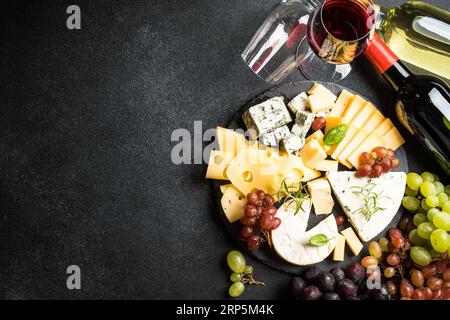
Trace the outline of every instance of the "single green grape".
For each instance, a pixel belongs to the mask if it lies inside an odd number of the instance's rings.
[[[439,203],[439,200],[437,196],[433,195],[426,197],[426,201],[425,201],[428,206],[432,208],[437,207]]]
[[[233,273],[230,275],[230,279],[234,284],[234,282],[238,282],[241,281],[242,277],[240,273]]]
[[[229,288],[229,295],[232,297],[237,297],[241,295],[244,291],[245,289],[245,285],[241,282],[234,282]]]
[[[437,194],[437,196],[439,200],[439,206],[442,207],[444,206],[442,205],[444,205],[447,200],[448,202],[448,197],[446,193],[442,192],[442,193]]]
[[[421,194],[425,197],[427,197],[431,195],[435,195],[436,193],[436,189],[434,184],[432,183],[434,182],[426,181],[425,182],[424,181],[420,187],[420,190]]]
[[[434,182],[434,183],[436,191],[436,194],[443,193],[445,191],[445,187],[444,186],[441,182],[437,181]]]
[[[444,191],[447,195],[448,196],[450,196],[450,185],[446,185]]]
[[[447,232],[450,231],[450,214],[448,214],[444,212],[440,212],[433,217],[433,223],[436,227],[437,228],[441,229]]]
[[[410,256],[413,261],[417,264],[421,266],[425,266],[429,264],[431,260],[431,256],[429,252],[425,248],[418,246],[413,246],[410,251]]]
[[[414,197],[418,194],[418,190],[414,190],[410,188],[407,185],[405,188],[405,195]]]
[[[425,239],[430,239],[430,237],[431,233],[435,230],[435,226],[430,222],[422,222],[422,223],[418,225],[417,230],[418,235],[422,238]],[[436,219],[436,217],[432,220]]]
[[[244,274],[247,274],[248,275],[253,273],[253,267],[250,265],[246,265],[244,272]]]
[[[383,252],[388,252],[389,250],[389,246],[388,248],[389,242],[389,240],[387,238],[383,237],[381,238],[380,238],[378,242],[380,247]]]
[[[434,175],[432,173],[428,172],[423,172],[421,175],[422,178],[424,182],[426,181],[430,182],[434,182]]]
[[[426,239],[421,238],[418,234],[417,229],[414,229],[409,233],[408,238],[411,242],[412,244],[420,246],[425,246],[426,244]]]
[[[433,175],[435,183],[436,181],[440,181],[440,179],[438,175],[434,174]]]
[[[242,273],[244,270],[246,265],[244,256],[243,256],[241,252],[234,250],[228,253],[227,257],[227,261],[228,265],[233,272],[238,273]]]
[[[448,236],[447,232],[441,229],[435,229],[431,234],[430,239],[433,249],[434,249],[438,252],[443,253],[447,251],[448,247]]]
[[[407,181],[406,179],[407,186],[413,190],[419,190],[420,187],[423,182],[423,181],[422,177],[418,174],[413,172],[411,172],[407,174]]]
[[[421,204],[421,208],[426,212],[430,209],[432,208],[430,207],[426,204],[426,199],[424,199],[426,198],[422,199]]]
[[[427,213],[427,217],[428,221],[433,222],[433,219],[435,215],[441,212],[439,209],[435,208],[431,208]]]
[[[419,226],[421,223],[426,222],[427,222],[427,215],[423,213],[416,213],[413,218],[413,223],[416,225],[414,226]]]
[[[416,198],[412,196],[404,196],[402,200],[402,204],[408,211],[413,212],[418,210],[419,209],[420,201]]]
[[[450,214],[450,202],[449,200],[445,202],[442,206],[442,211],[444,211],[449,214]]]

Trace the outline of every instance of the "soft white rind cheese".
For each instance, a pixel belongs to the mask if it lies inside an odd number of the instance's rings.
[[[406,174],[403,172],[392,172],[383,174],[378,178],[357,178],[354,171],[340,171],[338,172],[328,172],[327,177],[333,191],[340,204],[362,241],[369,241],[375,237],[386,228],[396,214],[401,203],[404,193],[406,181]],[[376,183],[372,191],[379,195],[378,207],[384,209],[375,213],[368,220],[363,214],[356,212],[364,205],[364,201],[360,195],[354,193],[352,187],[364,187],[369,183]]]
[[[330,255],[334,248],[336,243],[337,226],[333,214],[323,220],[313,228],[306,232],[311,205],[310,201],[305,201],[303,208],[305,212],[301,211],[294,215],[296,205],[289,205],[285,204],[278,209],[276,216],[282,220],[281,225],[277,229],[272,231],[272,240],[275,251],[285,260],[293,264],[300,266],[314,264],[322,261]],[[309,239],[313,236],[320,233],[324,234],[331,240],[325,245],[317,247],[309,244]]]

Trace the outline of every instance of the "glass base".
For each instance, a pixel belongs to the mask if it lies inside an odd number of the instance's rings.
[[[299,68],[303,75],[308,79],[312,81],[337,82],[345,78],[350,72],[352,68],[351,64],[331,64],[326,62],[319,57],[312,51],[306,38],[305,37],[298,47],[297,52],[297,56],[299,63]]]

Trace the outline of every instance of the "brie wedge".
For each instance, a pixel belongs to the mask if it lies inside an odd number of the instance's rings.
[[[338,172],[329,172],[327,176],[333,191],[340,204],[362,241],[369,241],[375,237],[386,228],[396,214],[401,204],[405,189],[406,179],[406,174],[403,172],[391,172],[383,174],[378,178],[357,178],[354,171],[340,171]],[[376,203],[367,201],[367,197],[376,197]],[[366,201],[360,192],[362,187],[366,196]]]
[[[314,264],[322,261],[330,255],[334,248],[336,243],[337,225],[334,217],[332,214],[308,231],[306,231],[310,213],[311,201],[305,201],[303,207],[303,212],[301,209],[295,216],[295,204],[283,204],[278,210],[276,216],[282,220],[281,225],[271,233],[272,241],[275,251],[285,260],[293,264],[301,266]],[[322,246],[315,246],[308,244],[311,237],[320,233],[326,235],[329,240],[328,243]]]

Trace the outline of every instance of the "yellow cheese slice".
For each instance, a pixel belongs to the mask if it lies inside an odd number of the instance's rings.
[[[207,179],[228,180],[226,174],[226,170],[229,164],[233,158],[233,154],[225,151],[212,150],[210,154],[206,176]]]
[[[314,165],[319,162],[325,159],[327,156],[326,152],[323,149],[318,141],[314,139],[312,139],[300,150],[299,155],[305,165],[309,167],[314,168]]]
[[[309,167],[305,166],[301,158],[297,156],[293,155],[289,155],[285,156],[281,156],[279,159],[279,172],[271,177],[273,182],[272,188],[278,191],[284,179],[287,179],[290,183],[306,182],[314,179],[320,176],[320,172]]]
[[[387,118],[382,122],[374,129],[374,133],[381,137],[385,135],[393,126],[393,125],[392,121],[388,118]]]
[[[364,125],[364,130],[368,132],[370,132],[372,131],[379,125],[383,122],[385,118],[381,113],[382,112],[378,111],[374,106],[374,111],[368,120]]]
[[[229,187],[234,186],[230,183],[228,184],[226,184],[220,185],[220,189],[223,195]]]
[[[389,148],[395,151],[396,150],[402,145],[405,141],[395,126],[393,126],[386,134],[381,137],[384,142],[383,146],[387,148]]]
[[[350,124],[357,128],[363,128],[370,117],[374,111],[374,109],[373,105],[369,103],[365,103],[365,104],[361,106],[360,110],[351,121]]]
[[[377,134],[373,133],[372,133],[355,149],[349,157],[347,157],[347,161],[357,168],[359,168],[359,158],[362,152],[371,152],[375,147],[379,146],[383,146],[383,141]]]
[[[334,104],[334,102],[337,98],[331,91],[322,85],[318,83],[314,83],[314,85],[306,92],[310,95],[318,95],[327,96]]]
[[[340,232],[344,236],[348,246],[349,246],[351,250],[355,256],[359,254],[363,247],[362,243],[361,242],[358,238],[355,233],[351,227],[350,227]]]
[[[325,133],[327,133],[330,129],[335,127],[341,124],[344,124],[344,118],[339,116],[328,116],[324,119],[326,119]]]
[[[308,104],[311,111],[315,113],[329,109],[331,109],[334,105],[334,99],[331,97],[327,95],[321,94],[313,94],[309,96],[308,97]]]
[[[348,104],[354,96],[353,94],[352,94],[348,91],[344,89],[340,94],[335,103],[335,104],[330,113],[329,116],[336,116],[341,117],[343,114]]]
[[[233,154],[235,157],[241,149],[248,147],[249,141],[245,139],[244,135],[235,131],[221,127],[217,127],[216,131],[216,135],[218,143],[219,149],[220,151],[224,151]]]
[[[369,134],[369,133],[364,130],[365,129],[360,129],[354,137],[347,145],[345,149],[337,156],[337,160],[341,162],[342,163],[352,163],[347,160],[347,159],[353,152],[355,150],[363,143]]]
[[[344,139],[335,147],[334,151],[331,155],[332,159],[337,159],[338,155],[344,150],[347,145],[353,138],[357,133],[359,129],[351,125],[350,124],[346,135]],[[350,163],[344,162],[343,164],[350,168],[352,167]]]
[[[328,152],[333,147],[326,145],[324,145],[323,140],[324,135],[322,131],[323,130],[316,130],[315,132],[306,138],[305,143],[305,144],[309,142],[310,140],[315,139],[320,143],[325,152]]]
[[[336,261],[344,261],[345,247],[345,237],[342,235],[338,233],[336,235],[336,245],[334,249],[333,256],[333,260]]]
[[[221,199],[221,204],[224,212],[226,216],[230,223],[232,223],[240,219],[244,216],[244,209],[247,202],[245,195],[241,193],[238,189],[232,185],[227,188]]]
[[[338,171],[338,162],[333,160],[322,160],[315,165],[315,169],[320,171],[331,172]]]
[[[365,100],[361,97],[357,95],[351,99],[344,112],[342,116],[345,120],[346,123],[350,124],[353,119],[358,113],[361,109],[363,105],[365,105],[367,101]]]

